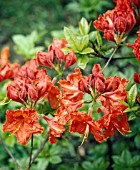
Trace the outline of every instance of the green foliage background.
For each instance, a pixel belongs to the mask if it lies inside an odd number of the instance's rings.
[[[63,30],[62,32],[64,26],[69,27],[75,32],[77,31],[78,23],[83,16],[89,21],[92,21],[97,18],[100,13],[104,13],[108,9],[112,9],[114,5],[111,1],[101,0],[103,1],[93,0],[33,0],[35,1],[19,0],[12,1],[8,0],[0,0],[0,46],[1,50],[6,45],[10,46],[11,60],[18,59],[22,63],[24,62],[22,56],[26,54],[21,53],[19,48],[17,48],[16,40],[12,39],[13,35],[20,34],[23,36],[29,35],[34,29],[36,32],[36,36],[38,39],[30,44],[33,51],[30,56],[35,55],[35,46],[44,47],[44,51],[52,41],[52,37],[58,38],[64,35]],[[140,164],[140,120],[138,118],[130,122],[132,132],[124,137],[118,133],[106,142],[100,144],[95,141],[92,135],[89,135],[89,139],[85,142],[83,146],[79,147],[81,143],[81,138],[76,134],[71,135],[67,131],[56,145],[52,145],[47,143],[31,168],[31,170],[91,170],[139,170]],[[15,102],[11,102],[8,104],[0,107],[0,133],[10,150],[16,158],[23,169],[25,169],[28,163],[29,152],[30,148],[30,142],[25,146],[17,145],[16,138],[8,133],[2,133],[2,125],[5,120],[5,113],[7,109],[13,109],[20,108],[20,105]],[[106,77],[116,74],[129,79],[131,84],[133,84],[133,75],[134,71],[140,71],[139,66],[136,59],[131,61],[127,60],[112,60],[112,61],[109,67],[105,72]],[[0,143],[0,170],[16,170],[16,167],[2,145]],[[42,135],[35,135],[34,140],[34,146],[33,155],[41,144],[45,136],[48,132],[48,128],[45,122],[41,121],[46,130]],[[124,48],[122,48],[120,52],[115,55],[115,57],[126,56],[132,56],[132,50]],[[0,84],[0,100],[4,99],[7,81]],[[92,68],[94,63],[102,62],[99,58],[98,60],[90,61],[86,68],[87,74]],[[135,31],[137,28],[131,32],[127,41],[133,43],[136,37]],[[100,64],[104,65],[105,61]]]

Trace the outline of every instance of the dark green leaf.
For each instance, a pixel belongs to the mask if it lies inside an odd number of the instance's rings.
[[[91,162],[85,161],[83,161],[82,164],[83,169],[86,170],[92,170],[92,166]]]
[[[139,133],[136,137],[135,135],[134,141],[137,148],[140,149],[140,135]]]
[[[50,163],[54,164],[58,164],[58,163],[62,162],[62,160],[60,156],[51,156],[49,159]]]
[[[36,166],[36,169],[40,170],[38,169],[42,170],[46,170],[49,164],[49,161],[45,158],[38,158],[38,162]]]

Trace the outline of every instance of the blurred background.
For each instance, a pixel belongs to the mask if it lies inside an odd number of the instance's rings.
[[[78,28],[78,24],[81,18],[85,17],[88,22],[93,21],[98,18],[98,15],[103,13],[109,9],[113,9],[115,4],[111,1],[101,0],[103,1],[95,0],[35,0],[31,1],[25,0],[0,0],[0,50],[6,46],[10,46],[10,59],[12,62],[18,59],[22,64],[23,62],[22,53],[16,48],[17,42],[15,36],[20,34],[21,36],[34,35],[35,39],[33,42],[35,46],[38,46],[32,55],[39,49],[47,50],[49,44],[52,43],[52,38],[54,37],[59,39],[64,36],[63,31],[64,25],[76,31]],[[73,135],[66,132],[61,139],[59,139],[57,144],[52,145],[47,142],[43,150],[31,168],[31,170],[113,170],[139,170],[140,164],[140,121],[138,117],[130,123],[132,131],[130,134],[123,136],[117,132],[115,136],[107,141],[100,144],[94,140],[93,135],[89,135],[89,139],[80,148],[81,140],[80,135],[74,134]],[[7,109],[12,109],[20,108],[19,104],[15,102],[10,102],[8,105],[0,106],[0,133],[6,144],[17,160],[23,169],[25,169],[29,160],[26,158],[29,157],[30,144],[23,146],[17,144],[15,136],[2,132],[2,125],[5,121],[5,113]],[[116,74],[127,78],[133,83],[133,72],[139,70],[138,64],[136,59],[131,61],[127,60],[115,61],[111,64],[105,74],[109,76]],[[17,170],[12,160],[2,145],[0,140],[0,170]],[[38,149],[42,142],[46,133],[45,132],[41,135],[34,136],[34,147],[33,154]],[[5,81],[0,84],[0,101],[4,98],[8,81]],[[126,56],[132,56],[132,50],[127,48],[123,48],[116,56],[117,58],[119,55]],[[137,26],[129,35],[129,39],[126,41],[133,43],[137,36],[135,33],[138,28]],[[92,61],[89,65],[91,71],[93,64],[98,61]],[[45,122],[41,122],[45,127],[48,128]],[[92,25],[90,29],[94,29]]]

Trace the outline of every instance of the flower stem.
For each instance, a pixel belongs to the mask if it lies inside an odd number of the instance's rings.
[[[114,55],[118,49],[118,45],[114,50],[110,57],[109,58],[107,62],[102,70],[102,73],[104,71],[109,64]]]
[[[26,170],[29,170],[32,164],[32,156],[33,144],[33,135],[32,133],[31,141],[30,154],[30,158],[28,166]]]
[[[45,145],[48,139],[48,134],[47,134],[39,149],[38,149],[36,153],[33,157],[31,161],[31,165],[34,161],[38,156],[40,152],[41,152]]]
[[[1,136],[0,135],[0,140],[2,143],[5,149],[14,162],[18,169],[19,170],[20,170],[20,167],[14,156],[8,148]]]

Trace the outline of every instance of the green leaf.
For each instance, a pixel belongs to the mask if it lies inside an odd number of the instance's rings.
[[[88,56],[86,55],[81,55],[77,57],[77,64],[81,69],[85,69],[86,66],[89,60]]]
[[[61,49],[66,56],[71,50],[72,49],[66,47]]]
[[[133,157],[131,163],[131,164],[133,167],[140,166],[140,156],[138,155],[137,155]]]
[[[99,32],[97,30],[96,37],[97,35],[96,39],[97,37],[97,42],[99,47],[102,47],[102,38]]]
[[[75,157],[76,155],[75,149],[72,143],[69,142],[68,147],[69,152],[71,156],[71,157]]]
[[[58,163],[62,162],[62,160],[60,156],[51,156],[49,159],[50,163],[54,164],[58,164]]]
[[[89,26],[88,23],[86,19],[84,18],[82,18],[79,24],[79,29],[81,34],[84,35],[88,34],[90,28],[90,24]]]
[[[130,113],[127,113],[128,120],[130,121],[135,119],[136,117],[136,115],[132,112],[128,112]]]
[[[15,141],[15,136],[12,134],[10,134],[7,138],[6,136],[5,142],[6,144],[12,147],[14,146],[16,139]]]
[[[122,158],[125,162],[127,166],[129,166],[131,162],[131,157],[132,159],[131,154],[128,150],[124,150],[121,155],[121,160]]]
[[[89,35],[89,37],[90,41],[94,42],[96,40],[97,34],[98,31],[92,31]]]
[[[55,155],[60,153],[61,151],[61,146],[59,145],[52,145],[51,149],[49,151],[50,155]]]
[[[89,42],[89,36],[87,35],[80,37],[80,51],[87,47]]]
[[[96,52],[91,48],[89,47],[87,48],[86,48],[81,52],[79,53],[82,54],[88,54]]]
[[[64,34],[71,48],[75,51],[80,51],[81,50],[80,47],[80,43],[75,35],[69,28],[65,27],[64,28]]]
[[[38,169],[42,170],[46,170],[49,164],[49,161],[45,158],[38,158],[38,162],[36,166],[36,169],[40,170]]]
[[[128,93],[127,100],[131,108],[132,107],[133,107],[135,103],[137,95],[138,91],[137,93],[137,89],[136,85],[133,85],[129,91]]]
[[[123,100],[119,100],[120,103],[125,106],[129,106],[128,103],[127,103]]]
[[[82,164],[83,169],[86,170],[92,170],[92,166],[91,162],[85,161],[83,161]]]
[[[112,156],[112,158],[115,164],[121,166],[125,166],[125,161],[123,160],[122,159],[120,156]]]
[[[136,137],[135,135],[134,142],[135,144],[138,149],[140,149],[140,135],[139,133]]]
[[[135,107],[125,109],[124,112],[128,112],[137,111],[139,107],[140,106],[133,106]]]

